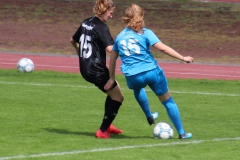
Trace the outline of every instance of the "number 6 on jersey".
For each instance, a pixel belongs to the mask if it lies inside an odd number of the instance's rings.
[[[130,56],[130,53],[134,53],[139,54],[140,52],[140,48],[137,44],[138,40],[137,42],[137,39],[128,39],[128,43],[127,44],[126,40],[122,40],[120,43],[122,46],[124,50],[124,54],[128,56]]]

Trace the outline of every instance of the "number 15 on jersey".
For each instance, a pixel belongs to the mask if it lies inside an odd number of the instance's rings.
[[[79,41],[80,41],[79,43],[81,44],[80,49],[80,57],[89,58],[91,56],[92,52],[92,47],[91,43],[88,43],[91,41],[91,37],[87,35],[83,34],[82,34]]]

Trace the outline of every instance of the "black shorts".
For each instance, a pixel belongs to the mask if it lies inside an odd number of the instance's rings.
[[[88,78],[84,78],[85,80],[89,82],[94,84],[96,86],[102,91],[105,93],[109,91],[115,87],[117,86],[117,84],[116,79],[112,87],[107,91],[104,89],[104,87],[107,83],[110,78],[108,73],[104,74],[106,75],[97,76],[99,77],[94,77],[92,76]]]
[[[112,89],[117,86],[117,83],[115,79],[113,86],[107,91],[104,89],[104,87],[109,79],[107,81],[103,81],[99,83],[94,83],[96,87],[97,86],[101,91],[105,92],[103,93],[110,91]]]

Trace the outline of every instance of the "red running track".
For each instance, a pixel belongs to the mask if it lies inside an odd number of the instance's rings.
[[[159,64],[163,69],[165,73],[167,78],[173,78],[206,79],[213,79],[236,80],[240,80],[240,66],[236,65],[237,66],[229,65],[222,65],[200,64],[173,63],[167,62],[159,62]],[[34,54],[14,53],[8,53],[0,52],[0,68],[11,69],[16,67],[18,61],[22,58],[29,58],[34,62],[35,66],[35,70],[49,70],[63,72],[79,73],[78,56],[49,55],[38,55]],[[120,66],[121,62],[119,61],[117,62],[116,73],[121,75]],[[109,61],[107,59],[107,64]]]

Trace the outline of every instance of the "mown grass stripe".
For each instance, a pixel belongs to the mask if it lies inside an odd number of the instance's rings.
[[[217,138],[210,140],[195,140],[189,141],[175,142],[165,143],[149,144],[141,145],[125,146],[109,148],[100,148],[85,150],[66,151],[60,152],[46,153],[27,155],[10,156],[6,157],[0,157],[0,160],[7,160],[27,158],[47,157],[52,156],[54,156],[69,155],[87,153],[100,152],[117,150],[128,149],[143,148],[158,147],[165,146],[178,145],[193,144],[197,144],[207,142],[218,141],[216,142],[223,141],[236,141],[240,140],[240,137],[237,137],[233,138]]]
[[[91,89],[92,88],[97,88],[93,86],[71,85],[63,85],[59,84],[43,83],[24,83],[14,82],[10,82],[0,81],[1,84],[14,85],[21,85],[38,86],[43,86],[47,87],[47,86],[51,87],[49,86],[56,87],[64,87],[81,88],[87,88]],[[170,91],[173,93],[184,94],[191,94],[204,95],[221,96],[238,97],[240,96],[239,94],[232,94],[220,93],[204,92],[195,92],[179,91],[172,91],[174,90]],[[129,88],[120,88],[123,90],[127,90]],[[152,90],[146,89],[146,91],[150,91]]]

